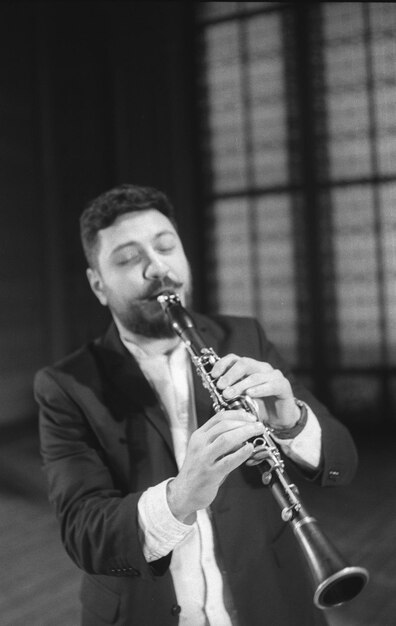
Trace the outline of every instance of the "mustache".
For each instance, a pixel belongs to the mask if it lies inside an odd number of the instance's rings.
[[[182,283],[178,283],[169,278],[166,275],[163,279],[159,279],[154,281],[147,290],[147,291],[144,295],[143,299],[152,299],[159,295],[165,291],[172,291],[172,292],[176,291],[182,287]]]

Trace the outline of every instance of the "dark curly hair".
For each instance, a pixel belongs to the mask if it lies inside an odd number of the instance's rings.
[[[97,254],[98,232],[112,225],[118,216],[131,212],[155,209],[167,216],[176,228],[176,222],[174,209],[170,201],[164,193],[152,187],[146,187],[129,184],[122,184],[100,195],[89,203],[83,211],[80,217],[80,233],[83,249],[88,263],[91,267],[95,267]]]

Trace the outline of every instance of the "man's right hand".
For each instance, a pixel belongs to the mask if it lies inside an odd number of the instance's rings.
[[[243,410],[228,410],[219,412],[193,433],[188,444],[185,460],[177,477],[168,483],[167,497],[169,507],[173,515],[180,521],[190,524],[194,522],[196,511],[208,507],[214,499],[221,484],[231,471],[243,464],[252,456],[254,449],[252,443],[246,443],[248,439],[263,434],[263,425],[257,421],[254,415]]]

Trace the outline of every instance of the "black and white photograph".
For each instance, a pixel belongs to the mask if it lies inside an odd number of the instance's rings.
[[[1,343],[0,360],[0,626],[392,626],[396,625],[396,8],[395,2],[244,2],[0,0],[0,256]]]

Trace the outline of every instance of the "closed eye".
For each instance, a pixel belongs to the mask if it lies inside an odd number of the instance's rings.
[[[161,235],[157,240],[155,245],[155,249],[160,253],[165,254],[171,253],[175,249],[177,245],[177,241],[175,236],[171,233],[167,233]]]
[[[125,249],[119,252],[116,257],[115,260],[116,265],[121,266],[128,264],[136,264],[140,262],[142,256],[139,252],[132,250]]]

